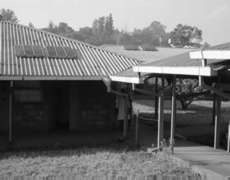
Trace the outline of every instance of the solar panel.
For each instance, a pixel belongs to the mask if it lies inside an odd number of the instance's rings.
[[[78,50],[69,47],[53,46],[48,46],[44,48],[44,47],[37,45],[18,45],[14,47],[15,51],[15,55],[18,57],[33,58],[42,58],[46,57],[51,58],[72,59],[76,59],[80,57],[80,54]]]
[[[34,55],[32,46],[28,45],[24,45],[25,56],[28,57],[33,57]]]
[[[42,58],[40,57],[45,57],[46,53],[45,54],[45,49],[43,47],[36,45],[37,46],[32,46],[33,50],[34,55],[33,53],[34,57],[40,58],[38,57]]]
[[[15,55],[18,56],[24,57],[25,56],[25,52],[23,46],[19,45],[18,45],[14,47],[15,51]]]
[[[66,54],[66,58],[74,59],[78,58],[78,51],[75,49],[73,49],[69,47],[64,47]]]
[[[63,47],[56,47],[57,57],[58,58],[66,58],[66,53]]]
[[[54,46],[47,46],[46,48],[48,53],[48,57],[51,58],[57,58],[57,54],[56,49]]]

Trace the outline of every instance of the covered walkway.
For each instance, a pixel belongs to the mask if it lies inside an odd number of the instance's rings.
[[[230,120],[228,120],[227,147],[227,152],[220,150],[221,134],[223,131],[223,124],[221,112],[221,105],[223,101],[230,99],[229,63],[230,55],[230,43],[226,43],[208,49],[187,53],[148,63],[134,66],[131,70],[111,76],[112,81],[131,84],[135,93],[136,84],[145,83],[147,79],[153,78],[152,85],[152,89],[147,92],[144,90],[140,91],[145,94],[150,98],[155,99],[155,108],[157,123],[157,142],[156,140],[157,149],[161,149],[161,142],[167,137],[166,134],[164,122],[164,99],[168,90],[170,90],[171,104],[171,121],[169,134],[170,140],[170,144],[172,152],[177,157],[186,161],[193,165],[196,169],[201,170],[209,176],[208,179],[229,179],[230,175],[230,157],[228,152],[230,152]],[[175,143],[175,127],[177,110],[176,103],[177,96],[176,91],[177,79],[187,79],[185,78],[198,79],[199,86],[208,91],[213,95],[212,119],[214,124],[213,148],[205,146],[201,146],[196,144],[187,145],[191,142],[185,141],[182,145],[178,147],[179,140]],[[139,132],[140,133],[136,127],[136,139],[138,139]],[[138,127],[138,119],[135,126]]]

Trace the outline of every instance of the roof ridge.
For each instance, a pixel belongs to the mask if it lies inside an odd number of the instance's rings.
[[[124,57],[129,59],[132,60],[138,61],[140,63],[144,61],[141,60],[136,58],[130,57],[126,55],[122,55],[118,53],[105,49],[104,48],[93,45],[79,40],[70,38],[62,35],[56,34],[51,32],[36,28],[29,27],[29,26],[17,23],[14,23],[10,21],[2,20],[4,21],[0,21],[0,23],[6,22],[12,25],[15,25],[21,27],[19,26],[26,28],[30,30],[36,30],[34,31],[45,33],[55,37],[62,38],[68,41],[77,42],[79,44],[81,44],[87,46],[87,47],[97,49],[102,51],[108,53],[121,57]]]

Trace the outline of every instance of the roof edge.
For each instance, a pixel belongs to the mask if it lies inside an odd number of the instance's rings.
[[[200,66],[199,67],[195,66],[158,66],[134,66],[133,69],[134,72],[145,73],[165,74],[180,75],[197,76],[215,76],[217,75],[217,71],[214,70],[209,66],[204,67]]]

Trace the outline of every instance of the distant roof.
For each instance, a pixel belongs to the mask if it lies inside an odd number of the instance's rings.
[[[120,53],[118,54],[124,55],[128,57],[135,58],[139,59],[139,60],[147,62],[160,60],[165,58],[173,56],[194,50],[198,50],[197,49],[185,48],[180,48],[162,47],[157,47],[155,48],[159,51],[154,51],[132,50],[125,50],[123,46],[115,45],[102,45],[101,47],[104,49],[109,50],[113,52]]]
[[[132,66],[141,63],[137,59],[128,57],[97,47],[75,40],[51,33],[39,30],[25,26],[4,21],[0,21],[0,79],[7,80],[20,80],[24,79],[37,80],[78,80],[99,80],[104,77],[123,71],[132,67]],[[31,54],[30,50],[24,55],[20,55],[24,53],[23,51],[16,56],[16,46],[22,46],[36,48],[38,54]],[[42,52],[42,56],[38,56],[40,49],[48,50],[48,47],[53,47],[47,55]],[[77,56],[69,54],[72,50],[76,50]],[[63,54],[65,51],[65,55],[61,54],[60,57],[57,52],[58,48]]]
[[[203,49],[196,51],[190,52],[190,58],[193,59],[206,59],[208,61],[215,59],[217,61],[222,62],[224,60],[229,60],[230,58],[230,43],[227,43],[223,44],[209,48],[205,49]]]
[[[138,76],[138,72],[142,73],[169,74],[181,75],[208,76],[213,76],[217,74],[217,70],[219,70],[223,65],[223,59],[221,62],[218,60],[211,59],[207,61],[207,66],[203,67],[200,59],[190,59],[189,52],[181,54],[165,58],[155,61],[147,62],[137,65],[133,67],[133,72],[132,70],[128,70],[124,72],[111,76],[112,80],[115,79],[118,81],[124,82],[124,77],[132,77],[132,82],[129,83],[133,83],[138,82],[139,77]],[[215,46],[208,48],[209,49],[220,49],[218,50],[226,49],[224,50],[230,49],[230,43],[227,43]]]

